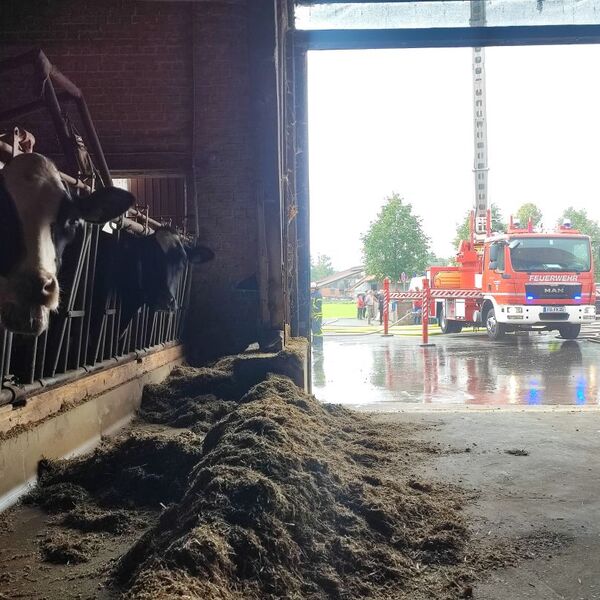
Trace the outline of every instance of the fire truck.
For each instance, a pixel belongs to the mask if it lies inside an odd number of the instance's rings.
[[[491,233],[489,210],[486,220],[486,235],[478,241],[472,216],[470,240],[460,242],[455,267],[431,267],[427,274],[431,291],[430,314],[436,316],[443,333],[460,332],[465,325],[485,326],[490,340],[499,340],[507,333],[520,330],[557,330],[563,338],[574,339],[579,335],[582,324],[593,321],[596,315],[595,298],[594,263],[590,238],[573,229],[568,221],[552,232],[534,231],[530,221],[524,228],[512,219],[506,233]]]

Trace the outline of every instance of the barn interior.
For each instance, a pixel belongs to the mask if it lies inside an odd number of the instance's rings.
[[[512,526],[487,536],[486,523],[496,515],[493,502],[473,521],[466,508],[489,481],[464,475],[462,459],[498,433],[486,418],[448,417],[449,429],[442,445],[426,433],[437,426],[420,419],[371,417],[319,403],[311,394],[310,330],[311,326],[307,79],[307,52],[331,50],[599,43],[600,33],[595,3],[541,0],[549,10],[531,10],[530,0],[490,1],[498,20],[476,28],[463,18],[471,3],[465,0],[379,2],[306,0],[5,0],[0,3],[0,168],[32,150],[53,160],[74,195],[114,185],[132,193],[136,204],[107,224],[86,223],[66,249],[58,277],[62,297],[47,329],[33,337],[0,325],[0,597],[7,598],[566,598],[598,598],[596,587],[559,596],[540,583],[552,570],[518,582],[519,593],[503,584],[475,587],[491,570],[517,568],[524,560],[550,560],[571,538],[560,531]],[[176,234],[189,258],[178,274],[169,306],[159,306],[146,294],[129,306],[129,284],[144,267],[124,260],[135,253],[127,240],[144,240],[165,229]],[[582,465],[596,449],[594,443],[576,449],[571,459]],[[596,425],[566,418],[556,428],[582,427],[591,436]],[[592,528],[589,512],[576,514],[577,527]],[[192,248],[208,248],[212,256],[194,261]],[[465,445],[461,431],[471,426],[475,442]],[[587,537],[578,548],[599,549]],[[533,495],[552,493],[540,482]],[[590,484],[585,493],[592,506],[595,487]],[[399,6],[410,9],[410,19],[396,11]],[[574,558],[562,568],[576,569]],[[517,433],[507,443],[520,445]]]

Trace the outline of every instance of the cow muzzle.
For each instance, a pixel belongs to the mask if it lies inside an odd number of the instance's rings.
[[[6,303],[0,309],[0,321],[5,328],[15,333],[37,336],[44,332],[48,327],[50,310],[43,306],[38,305],[32,306],[19,305],[11,303]]]
[[[57,310],[59,302],[59,286],[55,275],[43,270],[38,272],[24,272],[16,274],[11,283],[12,291],[12,300],[15,304],[33,307],[37,305],[52,310]]]
[[[0,309],[0,322],[7,329],[13,332],[37,336],[48,328],[50,312],[58,308],[59,300],[59,287],[56,277],[52,274],[45,271],[38,272],[21,272],[6,280],[1,296]]]
[[[173,311],[177,309],[178,305],[176,298],[171,294],[161,294],[158,298],[153,304],[152,308],[157,311],[164,312]]]

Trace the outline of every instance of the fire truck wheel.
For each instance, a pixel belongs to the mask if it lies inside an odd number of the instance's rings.
[[[446,317],[444,308],[442,305],[439,310],[438,316],[439,324],[441,330],[443,334],[456,333],[460,333],[462,330],[462,324],[452,320],[448,320]]]
[[[492,307],[487,313],[486,322],[486,328],[489,340],[495,341],[503,338],[506,333],[506,325],[502,323],[498,323],[495,315],[495,311]]]
[[[445,313],[443,306],[440,306],[438,314],[438,323],[443,334],[449,333],[448,332],[448,322],[446,318]]]
[[[559,330],[560,336],[565,339],[576,339],[580,333],[581,325],[579,324],[567,324],[559,326]]]

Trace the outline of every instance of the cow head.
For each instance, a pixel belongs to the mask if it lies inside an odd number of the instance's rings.
[[[58,309],[60,292],[57,276],[64,249],[74,238],[83,221],[103,223],[124,213],[133,203],[134,198],[128,191],[110,187],[104,188],[85,197],[72,196],[61,180],[54,163],[39,153],[17,155],[1,172],[0,179],[0,321],[8,330],[37,336],[47,328],[50,312]]]
[[[178,283],[188,261],[198,264],[213,260],[214,252],[207,247],[188,244],[174,231],[165,227],[156,230],[154,234],[147,239],[151,248],[149,254],[152,258],[144,262],[151,269],[145,278],[146,303],[154,310],[171,310],[177,308],[176,294]]]

